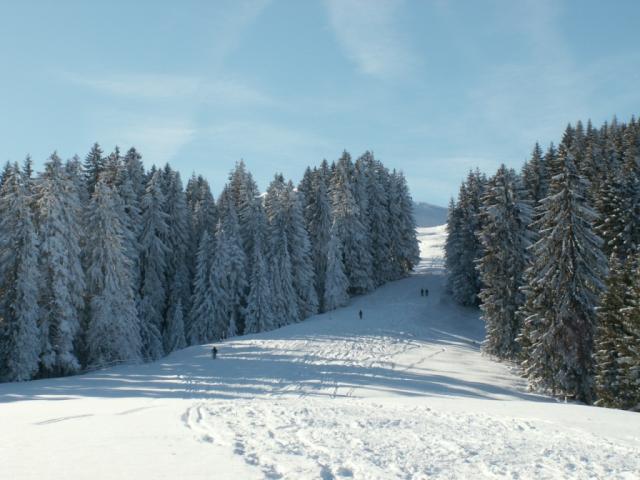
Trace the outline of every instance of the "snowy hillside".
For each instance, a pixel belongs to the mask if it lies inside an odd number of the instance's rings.
[[[219,359],[212,361],[208,345],[186,348],[152,364],[113,368],[80,376],[0,385],[0,479],[117,479],[121,478],[186,479],[223,478],[246,479],[354,478],[358,479],[431,478],[636,478],[640,475],[640,416],[635,413],[562,403],[527,392],[523,381],[506,366],[479,354],[484,329],[477,312],[454,305],[443,292],[442,246],[446,229],[442,226],[419,229],[423,260],[414,276],[386,285],[371,294],[353,299],[347,307],[272,332],[235,338],[219,345]],[[421,297],[420,288],[429,289],[429,297]]]
[[[423,202],[416,202],[414,205],[414,216],[418,227],[431,227],[444,224],[447,220],[447,209],[439,206]]]

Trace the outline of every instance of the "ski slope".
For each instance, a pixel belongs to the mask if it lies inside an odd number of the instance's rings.
[[[302,479],[545,478],[640,478],[640,414],[562,403],[526,391],[526,384],[506,366],[480,354],[483,326],[477,311],[454,306],[443,291],[442,245],[445,238],[445,227],[419,228],[423,260],[414,275],[352,300],[347,307],[268,333],[235,338],[218,345],[219,359],[212,361],[208,345],[186,348],[152,364],[116,367],[75,377],[0,385],[0,479],[267,479]],[[421,287],[430,289],[428,298],[419,296]]]

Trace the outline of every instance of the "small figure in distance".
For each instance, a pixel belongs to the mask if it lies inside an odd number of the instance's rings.
[[[363,314],[362,310],[359,310],[359,319],[362,319],[363,318]]]
[[[425,289],[425,296],[429,297],[428,296],[429,294],[429,290],[427,289]]]
[[[421,296],[424,296],[424,290],[422,287],[420,292],[421,294]]]
[[[214,346],[213,345],[212,352],[212,358],[215,360],[217,356],[217,348]]]

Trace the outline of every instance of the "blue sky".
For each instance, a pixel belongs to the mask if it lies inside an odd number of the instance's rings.
[[[567,122],[590,118],[598,125],[615,114],[625,120],[640,111],[640,56],[639,39],[640,1],[486,0],[381,1],[367,0],[288,1],[283,0],[90,2],[64,1],[0,2],[0,160],[21,160],[29,152],[39,165],[55,149],[65,158],[77,153],[83,157],[95,140],[105,148],[138,146],[147,166],[169,162],[186,176],[194,171],[206,175],[217,194],[236,160],[243,158],[263,189],[277,170],[298,182],[306,165],[336,159],[345,148],[355,156],[370,148],[387,166],[404,170],[415,199],[445,205],[468,170],[476,166],[491,173],[501,162],[519,168],[535,141],[556,142]]]

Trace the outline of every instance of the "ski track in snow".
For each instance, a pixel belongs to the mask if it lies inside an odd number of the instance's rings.
[[[454,305],[443,292],[444,276],[442,250],[446,231],[443,226],[419,229],[423,260],[413,276],[384,286],[369,295],[354,298],[348,306],[272,332],[235,338],[218,345],[219,359],[210,359],[210,346],[190,347],[153,364],[112,368],[80,376],[0,386],[0,457],[3,466],[0,479],[86,478],[89,470],[93,478],[189,478],[324,479],[524,478],[640,478],[640,414],[561,403],[527,391],[525,382],[506,364],[496,362],[479,353],[484,331],[477,311]],[[35,462],[33,450],[48,452],[42,461]],[[428,298],[419,296],[421,287],[430,289]],[[356,316],[363,309],[363,321]]]

